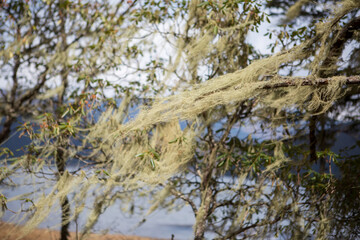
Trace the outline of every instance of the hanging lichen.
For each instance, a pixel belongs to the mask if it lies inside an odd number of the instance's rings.
[[[255,10],[243,9],[246,13],[242,22],[233,23],[235,12],[213,12],[207,15],[207,10],[199,7],[202,1],[190,1],[187,22],[181,27],[184,37],[175,42],[175,61],[165,68],[163,78],[167,81],[179,71],[184,71],[183,91],[169,95],[165,90],[151,99],[149,103],[141,107],[135,117],[130,118],[128,114],[132,101],[131,94],[126,95],[119,106],[108,107],[96,117],[92,125],[77,129],[82,142],[71,149],[71,140],[61,137],[33,142],[37,159],[45,159],[51,169],[52,160],[61,150],[66,159],[77,158],[79,152],[85,152],[89,163],[96,166],[74,174],[67,172],[57,173],[55,182],[44,187],[43,191],[50,187],[51,191],[45,195],[40,193],[27,213],[22,216],[19,222],[25,221],[24,235],[45,220],[52,211],[60,209],[58,204],[66,195],[73,194],[70,206],[79,205],[63,224],[71,221],[82,212],[84,208],[80,201],[85,201],[88,191],[99,193],[93,200],[93,208],[89,215],[81,236],[86,237],[105,209],[115,203],[117,198],[125,202],[130,202],[134,192],[150,193],[159,186],[166,186],[156,197],[148,214],[161,205],[175,188],[167,184],[169,179],[186,171],[195,158],[197,143],[209,126],[220,119],[226,114],[234,114],[239,104],[254,98],[255,109],[259,115],[270,110],[274,112],[271,126],[275,128],[284,125],[293,127],[282,114],[283,109],[294,107],[314,116],[325,113],[335,102],[346,94],[346,77],[338,76],[331,76],[328,84],[319,86],[315,84],[319,71],[324,71],[322,64],[331,51],[331,44],[325,44],[338,27],[340,19],[355,9],[360,8],[360,1],[344,0],[327,20],[317,25],[316,33],[313,37],[290,49],[282,51],[272,56],[239,65],[237,55],[241,52],[245,54],[249,49],[245,45],[245,35],[251,26],[256,25]],[[281,179],[276,177],[277,171],[293,160],[284,153],[283,140],[275,137],[264,144],[273,147],[269,155],[258,157],[257,162],[266,158],[267,164],[257,178],[251,165],[240,165],[236,184],[230,189],[223,190],[238,194],[239,200],[234,211],[237,216],[229,226],[229,238],[234,237],[230,233],[248,221],[253,221],[252,216],[259,214],[252,206],[272,204],[265,214],[268,219],[257,237],[267,236],[267,232],[280,216],[293,210],[292,217],[303,233],[311,231],[302,223],[307,220],[301,216],[299,206],[300,200],[293,197]],[[317,44],[319,47],[310,66],[311,74],[308,78],[286,77],[280,76],[279,71],[283,65],[310,57],[308,49]],[[229,164],[231,153],[218,154],[223,150],[218,143],[206,142],[203,149],[212,148],[203,157],[202,166],[216,169],[227,166],[222,173],[235,166]],[[209,216],[211,189],[208,185],[201,186],[202,191],[199,195],[200,207],[196,209],[196,223],[194,228],[200,231],[199,228]],[[206,64],[213,64],[221,73],[205,81],[193,79]],[[64,52],[55,46],[57,54],[49,60],[51,68],[55,68],[58,63],[71,62],[71,47]],[[295,18],[301,7],[308,1],[299,1],[289,9],[288,18]],[[25,155],[11,167],[17,171],[34,160]],[[320,234],[325,236],[328,229],[326,215],[320,217]],[[37,97],[46,100],[61,91],[62,86]],[[6,62],[17,43],[15,43],[0,53]],[[250,143],[246,153],[250,155],[256,154],[250,134],[247,139]],[[118,51],[129,56],[136,50],[123,47]],[[34,165],[33,173],[39,171],[47,166],[43,162]],[[132,30],[124,33],[125,38],[136,35]],[[66,136],[73,134],[70,127],[63,122],[62,128],[70,129]],[[74,125],[83,126],[80,118],[73,120]],[[216,175],[214,170],[204,177],[212,178]],[[276,87],[285,82],[289,83],[288,87]],[[263,76],[271,75],[271,80],[263,80]],[[219,142],[231,141],[227,136]],[[115,189],[121,189],[122,194],[117,195]],[[223,112],[217,109],[223,106],[227,109]],[[310,78],[314,84],[305,85]],[[215,62],[218,58],[228,62]],[[252,181],[246,179],[250,176],[255,176]],[[268,202],[261,198],[266,194]],[[304,114],[304,121],[310,116]],[[208,117],[207,113],[211,113],[215,115]],[[233,70],[238,64],[240,69]],[[96,65],[96,59],[91,63]],[[324,66],[330,68],[335,66]]]

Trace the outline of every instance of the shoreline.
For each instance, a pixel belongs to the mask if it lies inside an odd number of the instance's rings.
[[[60,239],[60,232],[57,230],[44,229],[38,228],[33,230],[27,235],[20,238],[22,234],[22,227],[11,223],[0,221],[0,235],[2,240],[18,240],[16,239],[23,240],[56,240]],[[143,237],[132,235],[110,234],[98,234],[92,233],[85,239],[90,240],[162,240],[158,238]],[[69,240],[77,240],[75,232],[70,232]]]

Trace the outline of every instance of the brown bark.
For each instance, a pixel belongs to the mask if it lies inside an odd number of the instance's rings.
[[[61,213],[61,221],[62,219],[60,234],[60,240],[68,240],[70,236],[69,229],[70,224],[69,219],[71,212],[69,200],[67,196],[66,196],[62,199],[60,199],[62,215]],[[56,157],[55,159],[58,172],[59,176],[59,178],[64,174],[66,167],[66,159],[63,149],[62,151],[62,147],[58,147]]]
[[[338,67],[336,63],[341,56],[345,47],[346,42],[354,37],[355,32],[360,29],[360,16],[357,17],[352,19],[351,19],[349,23],[348,23],[343,27],[334,33],[335,38],[331,44],[331,50],[325,60],[322,62],[320,70],[318,74],[318,76],[323,77],[327,77],[335,75],[337,71]]]
[[[216,161],[216,154],[218,150],[218,145],[213,146],[210,154],[208,158],[207,166],[204,170],[202,175],[200,189],[202,196],[201,200],[201,204],[197,212],[196,221],[194,229],[194,239],[199,240],[204,239],[204,235],[206,228],[208,217],[210,216],[212,209],[211,207],[214,203],[214,197],[213,192],[211,187],[213,171],[215,167]]]
[[[65,196],[61,203],[61,207],[62,213],[61,217],[62,219],[60,240],[68,240],[70,236],[69,232],[69,228],[70,224],[69,219],[71,212],[69,201],[67,196]],[[61,41],[61,46],[63,51],[66,51],[67,47],[67,36],[65,28],[66,24],[66,12],[61,5],[65,2],[60,0],[60,8],[59,13],[61,21],[60,30],[60,37],[59,41]],[[68,86],[68,71],[66,66],[67,62],[66,61],[60,72],[63,88],[62,92],[59,95],[59,105],[63,105],[64,101],[66,90]],[[56,162],[58,170],[60,177],[64,173],[66,166],[66,158],[62,149],[58,148],[58,152]]]
[[[316,138],[316,116],[311,116],[311,117],[309,121],[309,133],[310,151],[310,160],[311,162],[315,162],[317,161],[316,148],[317,139]]]
[[[62,214],[62,223],[60,235],[60,240],[68,240],[70,236],[69,228],[70,224],[70,223],[68,220],[70,216],[71,212],[70,207],[69,200],[67,196],[66,195],[61,204]]]
[[[197,216],[196,221],[194,233],[195,236],[194,237],[195,240],[200,240],[204,239],[204,235],[206,228],[207,219],[208,217],[211,204],[213,202],[212,191],[210,187],[208,187],[204,192],[204,197],[203,197],[201,205],[202,205],[199,209],[198,214],[200,214],[200,216]]]
[[[69,230],[69,228],[70,222],[68,221],[71,213],[69,201],[67,196],[66,196],[62,199],[60,199],[61,205],[61,212],[62,210],[61,218],[62,222],[61,225],[60,236],[60,240],[68,240],[70,235]],[[55,158],[57,168],[58,172],[58,178],[59,178],[64,174],[66,165],[64,153],[61,147],[58,147],[57,150]]]
[[[2,131],[0,133],[0,144],[4,142],[10,135],[11,131],[11,127],[15,120],[16,119],[8,116],[7,116],[5,121],[3,125]]]
[[[318,86],[327,85],[332,81],[335,79],[331,77],[325,78],[318,78],[314,79],[310,78],[289,78],[283,77],[285,78],[281,78],[285,81],[279,83],[269,84],[262,87],[264,89],[269,89],[285,87],[297,86],[299,85],[298,81],[302,81],[301,82],[300,86]],[[360,75],[355,75],[357,76],[353,76],[345,77],[345,84],[349,85],[353,85],[360,84]]]

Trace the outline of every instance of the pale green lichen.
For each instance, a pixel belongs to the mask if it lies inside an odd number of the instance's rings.
[[[345,0],[328,21],[319,24],[317,33],[314,38],[288,50],[263,59],[257,60],[245,68],[214,78],[202,83],[189,86],[186,90],[171,96],[156,98],[150,107],[143,107],[133,120],[125,122],[131,99],[130,95],[124,98],[119,108],[110,108],[103,112],[96,124],[90,128],[83,145],[84,149],[87,144],[99,143],[88,156],[95,157],[99,167],[107,170],[108,175],[104,180],[94,175],[86,177],[85,174],[72,175],[67,172],[60,176],[49,194],[38,196],[30,215],[24,215],[23,221],[27,217],[24,234],[37,226],[47,218],[60,199],[73,192],[74,197],[70,205],[80,202],[96,184],[104,192],[97,196],[82,235],[89,233],[104,209],[115,202],[111,197],[114,187],[121,187],[125,193],[143,188],[149,191],[185,169],[188,163],[193,160],[196,140],[208,122],[203,121],[201,127],[198,123],[200,114],[211,110],[220,105],[231,107],[234,103],[238,103],[251,98],[259,98],[258,106],[274,108],[278,114],[284,107],[293,106],[305,109],[313,114],[319,114],[328,110],[335,101],[344,95],[344,77],[332,77],[329,85],[320,87],[308,86],[301,86],[302,82],[298,81],[297,86],[282,89],[280,96],[277,91],[265,89],[268,85],[280,83],[276,75],[281,65],[303,59],[308,57],[307,49],[319,38],[322,44],[312,64],[312,72],[317,73],[322,62],[330,50],[326,42],[339,20],[353,9],[360,7],[359,1]],[[212,52],[224,52],[231,35],[236,41],[242,38],[239,30],[244,30],[249,23],[240,23],[238,27],[218,29],[229,34],[216,38],[213,29],[207,30],[210,25],[205,25],[198,36],[186,45],[183,40],[178,42],[177,56],[174,64],[169,67],[170,73],[182,62],[195,72],[200,62]],[[248,199],[247,205],[237,209],[239,217],[233,221],[234,226],[243,223],[251,211],[251,204],[257,201],[261,193],[265,191],[262,182],[256,188],[258,192]],[[280,210],[286,206],[290,198],[285,189],[279,194],[282,182],[275,183],[274,196],[271,200],[272,208]],[[263,174],[272,174],[289,160],[282,151],[281,142],[277,142],[274,154],[275,162],[267,167]],[[186,28],[190,28],[198,14],[196,8],[200,1],[193,1]],[[50,158],[57,147],[49,142],[42,147],[41,157]],[[158,197],[148,214],[155,210],[169,194],[169,189],[165,188]],[[67,51],[50,60],[50,65],[54,67],[60,62],[69,61]],[[308,1],[299,1],[289,12],[289,17],[295,17],[299,8]],[[233,190],[238,191],[243,185],[249,172],[245,170],[239,178],[239,183]],[[71,221],[83,211],[84,207],[75,209],[67,221]],[[204,218],[205,210],[202,204],[197,213],[197,222]],[[259,81],[259,77],[275,73],[274,78],[268,81]],[[188,120],[192,125],[181,130],[179,121]],[[12,47],[0,53],[6,61]],[[208,159],[207,164],[215,164],[216,154]],[[68,158],[75,157],[75,151],[70,150],[66,153]],[[25,158],[17,164],[25,164]],[[324,231],[328,231],[324,222]],[[204,202],[207,198],[202,196]],[[207,194],[206,189],[202,194]],[[126,193],[123,200],[126,201]]]

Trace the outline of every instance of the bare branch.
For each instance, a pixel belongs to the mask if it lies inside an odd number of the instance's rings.
[[[269,89],[285,87],[298,86],[301,81],[300,86],[316,86],[327,85],[332,81],[339,81],[340,79],[339,77],[319,78],[313,79],[309,77],[305,78],[296,78],[282,77],[284,78],[279,78],[284,82],[269,84],[262,87],[262,89]],[[347,85],[351,85],[360,84],[360,77],[358,74],[357,76],[343,77],[341,77],[341,79],[345,79],[345,84]]]

